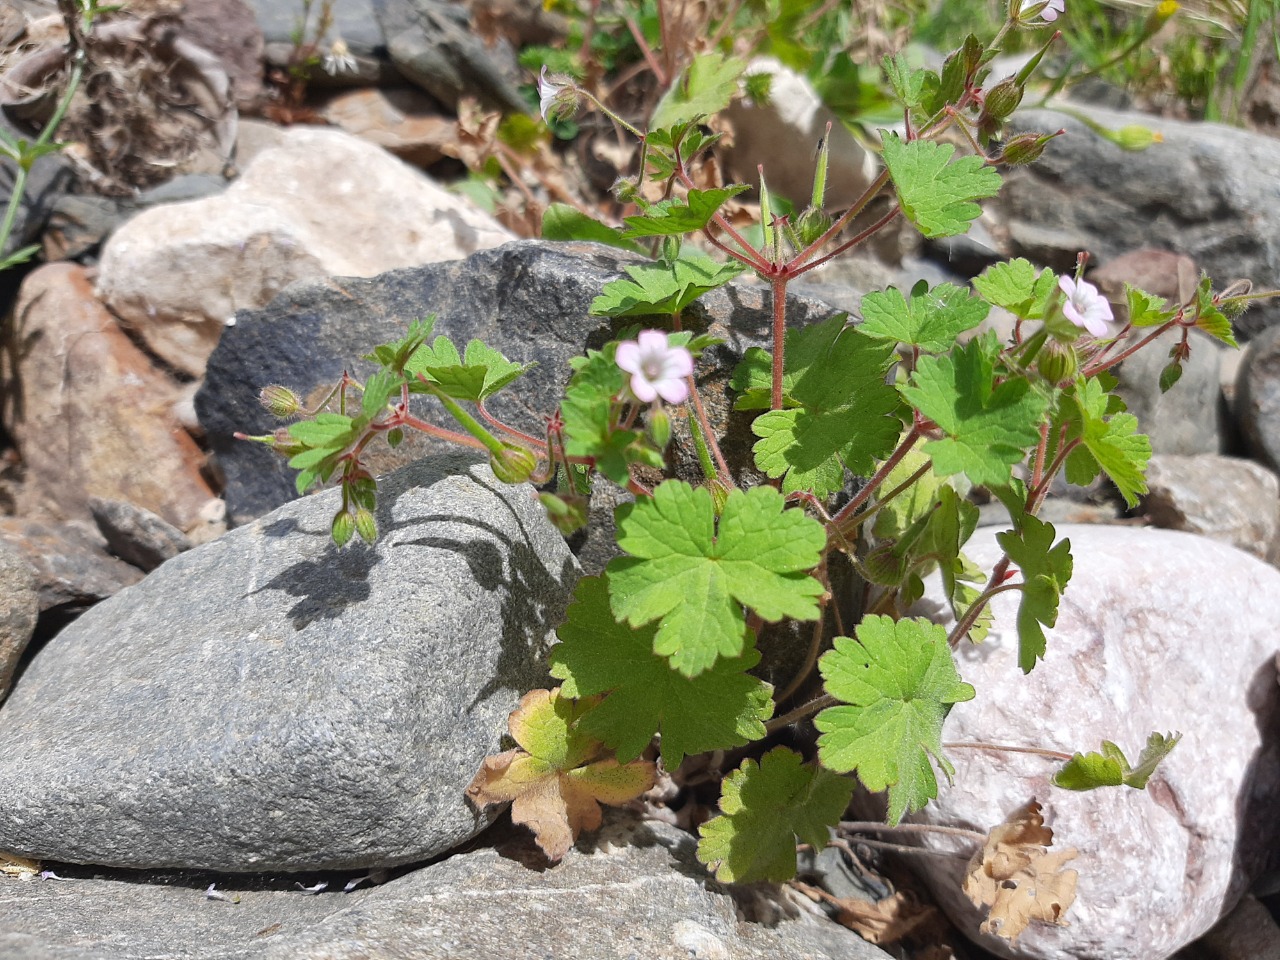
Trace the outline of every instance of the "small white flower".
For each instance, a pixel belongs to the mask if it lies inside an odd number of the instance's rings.
[[[1064,275],[1059,278],[1058,285],[1067,298],[1063,306],[1063,312],[1072,323],[1096,337],[1104,336],[1108,332],[1106,323],[1114,318],[1110,305],[1094,285],[1082,280],[1077,283],[1073,278]]]
[[[541,70],[538,85],[540,104],[540,112],[544,120],[549,123],[553,119],[567,115],[576,107],[577,99],[572,83],[548,78],[545,64]]]
[[[693,358],[686,348],[669,345],[667,332],[655,330],[646,330],[639,333],[637,340],[620,342],[616,354],[616,362],[621,369],[631,374],[630,389],[641,402],[652,403],[659,397],[668,403],[679,404],[688,398],[688,387],[684,379],[693,373]]]
[[[1030,10],[1041,7],[1038,14],[1039,22],[1051,23],[1055,21],[1060,14],[1065,13],[1065,0],[1022,0],[1019,16],[1024,18]],[[1029,22],[1037,22],[1033,19]]]
[[[340,73],[354,72],[357,68],[356,62],[344,40],[338,39],[333,42],[328,53],[323,57],[323,69],[328,73],[335,76]]]

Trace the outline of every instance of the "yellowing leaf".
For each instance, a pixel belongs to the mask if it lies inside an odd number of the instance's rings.
[[[1077,871],[1065,869],[1063,864],[1077,856],[1073,848],[1050,852],[1053,836],[1052,830],[1044,825],[1040,805],[1033,799],[991,830],[982,850],[971,859],[963,886],[964,892],[975,905],[989,907],[988,917],[981,926],[981,931],[1015,943],[1033,920],[1067,926],[1063,916],[1075,900]]]
[[[552,862],[564,857],[582,831],[596,830],[602,822],[601,803],[619,806],[652,787],[656,776],[655,764],[643,760],[623,765],[606,755],[602,744],[575,729],[578,718],[595,704],[593,700],[574,701],[560,697],[559,690],[531,690],[510,717],[509,728],[520,748],[488,757],[465,792],[478,809],[511,801],[513,821],[530,827],[540,847]]]

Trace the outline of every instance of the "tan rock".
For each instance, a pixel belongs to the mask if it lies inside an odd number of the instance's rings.
[[[332,276],[374,276],[393,269],[458,258],[514,239],[499,223],[380,148],[337,130],[293,129],[278,147],[263,148],[229,189],[216,197],[152,208],[127,223],[111,237],[103,251],[97,287],[100,297],[161,359],[192,376],[199,376],[223,329],[238,309],[262,307],[287,285],[299,279]]]
[[[457,139],[457,122],[441,114],[435,100],[417,88],[366,88],[336,93],[319,112],[326,120],[349,133],[382,147],[407,162],[420,167],[428,167],[446,155],[442,148]]]
[[[181,389],[139,350],[94,296],[84,268],[69,264],[50,264],[35,271],[23,282],[14,314],[13,341],[0,372],[9,401],[4,421],[25,463],[25,483],[19,495],[18,513],[92,522],[88,502],[90,496],[129,501],[154,513],[182,530],[205,525],[201,512],[215,495],[200,473],[204,455],[171,413]]]

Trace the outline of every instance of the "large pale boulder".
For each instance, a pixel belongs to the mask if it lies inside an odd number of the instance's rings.
[[[292,281],[331,276],[371,276],[397,268],[455,259],[513,239],[496,221],[382,149],[349,134],[331,130],[295,128],[276,146],[259,151],[238,181],[217,197],[150,209],[122,226],[104,246],[97,287],[98,295],[161,359],[188,374],[199,377],[222,331],[238,310],[263,306]]]
[[[336,549],[327,535],[340,499],[337,489],[305,498],[163,564],[142,582],[93,608],[43,647],[22,674],[0,712],[0,849],[35,858],[128,867],[174,867],[240,872],[370,868],[428,860],[467,840],[489,822],[466,801],[464,790],[486,754],[499,752],[510,712],[526,690],[546,685],[545,651],[576,577],[576,564],[527,486],[505,487],[471,458],[435,457],[382,479],[377,546]]]
[[[1064,960],[1104,956],[1112,960],[1152,960],[1169,956],[1210,929],[1236,902],[1275,848],[1280,787],[1280,695],[1274,662],[1280,618],[1280,571],[1228,545],[1186,533],[1125,527],[1062,526],[1058,533],[1070,538],[1076,571],[1063,599],[1045,659],[1025,678],[1017,668],[1016,591],[996,597],[996,624],[987,642],[959,648],[958,671],[978,692],[975,700],[957,705],[947,718],[942,739],[1042,747],[1069,752],[1099,750],[1102,739],[1115,741],[1133,761],[1151,732],[1181,732],[1182,739],[1142,793],[1121,786],[1076,794],[1049,783],[1059,764],[1039,756],[963,748],[947,751],[957,770],[953,786],[942,785],[939,800],[917,816],[923,822],[989,829],[1033,797],[1042,804],[1057,847],[1077,849],[1078,894],[1061,927],[1034,923],[1014,946],[977,932],[983,916],[960,891],[965,858],[919,857],[930,886],[953,920],[981,945],[1004,956]],[[987,570],[1001,555],[992,530],[980,530],[967,552]],[[972,847],[931,834],[930,846],[970,854]]]

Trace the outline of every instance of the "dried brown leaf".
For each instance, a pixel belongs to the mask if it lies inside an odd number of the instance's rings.
[[[1070,848],[1052,852],[1047,849],[1052,843],[1052,830],[1044,825],[1040,805],[1033,799],[991,830],[982,850],[971,859],[963,887],[965,893],[975,905],[989,907],[988,917],[981,926],[981,931],[1015,943],[1033,920],[1066,926],[1063,916],[1075,899],[1077,871],[1064,869],[1064,864],[1076,856],[1076,850]]]
[[[899,941],[915,931],[923,924],[935,918],[937,913],[934,907],[920,904],[918,900],[904,891],[898,891],[878,901],[866,901],[850,899],[838,899],[831,901],[838,906],[836,921],[853,930],[873,944],[889,944]]]
[[[9,876],[25,881],[30,881],[41,871],[39,862],[12,854],[0,852],[0,876]]]
[[[611,757],[601,758],[603,746],[575,729],[576,720],[595,702],[561,699],[558,691],[535,690],[525,696],[510,718],[509,728],[520,748],[487,757],[466,792],[478,808],[511,801],[513,822],[528,826],[550,861],[559,860],[567,853],[580,833],[597,829],[602,821],[601,804],[621,805],[650,789],[656,780],[656,764],[642,760],[623,765]]]

